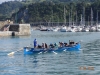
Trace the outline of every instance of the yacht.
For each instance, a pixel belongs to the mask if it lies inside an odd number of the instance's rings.
[[[59,31],[60,28],[59,27],[55,27],[51,30],[55,32]]]
[[[62,26],[60,29],[60,32],[67,32],[67,27],[66,26]]]
[[[96,27],[96,31],[99,32],[100,32],[100,25],[97,25]]]
[[[87,26],[86,28],[82,28],[82,32],[89,32],[89,28]]]
[[[89,28],[90,33],[91,32],[95,32],[96,31],[96,27],[94,26],[90,27]]]
[[[67,33],[68,32],[76,32],[76,27],[68,27]]]

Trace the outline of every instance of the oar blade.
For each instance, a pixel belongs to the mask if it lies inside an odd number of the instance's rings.
[[[42,54],[42,52],[37,53],[40,54]]]
[[[9,56],[13,56],[15,52],[11,52],[11,53],[6,54]]]
[[[55,54],[59,54],[54,51],[51,51]]]

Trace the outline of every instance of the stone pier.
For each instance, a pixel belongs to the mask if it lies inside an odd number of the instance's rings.
[[[2,30],[0,32],[0,36],[20,36],[24,35],[27,36],[31,34],[30,24],[8,24],[4,25],[0,30]]]

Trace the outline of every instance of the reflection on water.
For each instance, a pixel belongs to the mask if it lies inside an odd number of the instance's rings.
[[[100,73],[99,69],[100,67],[100,36],[98,31],[98,33],[94,32],[93,33],[89,32],[83,33],[85,32],[72,33],[68,32],[64,33],[60,32],[48,32],[32,31],[32,35],[27,37],[28,36],[12,37],[0,37],[1,46],[0,47],[0,75],[99,75]],[[37,38],[38,42],[38,43],[47,42],[47,44],[58,42],[57,43],[60,41],[64,42],[64,41],[68,42],[69,40],[73,40],[77,42],[79,42],[81,39],[81,50],[79,51],[64,51],[60,53],[55,54],[53,53],[44,53],[32,55],[25,55],[24,56],[23,51],[16,52],[13,57],[8,57],[7,54],[13,51],[15,51],[19,49],[24,47],[25,46],[30,46],[31,43],[33,46],[33,42],[34,38]],[[94,70],[87,69],[90,67],[94,67]],[[84,69],[79,69],[82,68]]]

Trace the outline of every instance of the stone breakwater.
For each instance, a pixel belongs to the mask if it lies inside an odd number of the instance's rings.
[[[0,31],[0,36],[15,36],[26,35],[26,36],[31,34],[30,25],[31,24],[6,24],[6,26],[5,24],[3,28],[2,26],[2,31]]]

